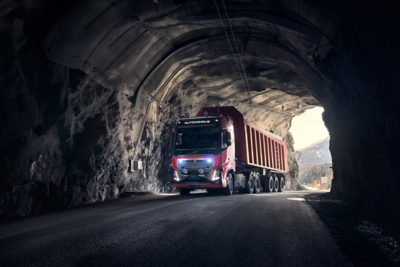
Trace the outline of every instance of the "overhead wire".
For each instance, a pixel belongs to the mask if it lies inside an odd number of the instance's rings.
[[[250,92],[250,88],[246,71],[240,51],[229,16],[224,0],[221,1],[225,15],[229,30],[232,40],[231,42],[228,32],[227,32],[224,20],[217,3],[216,0],[213,0],[215,6],[223,28],[236,66],[247,91],[250,104],[253,104],[252,97]],[[254,104],[257,106],[268,110],[271,112],[277,113],[289,117],[294,117],[294,115],[274,110],[266,106],[259,104]],[[235,59],[237,54],[238,60]],[[235,54],[234,47],[236,51]]]
[[[230,21],[228,12],[224,2],[224,0],[221,0],[224,10],[227,20],[230,31],[232,36],[233,42],[235,46],[237,53],[240,65],[242,69],[244,78],[245,85],[249,96],[249,102],[252,103],[252,97],[250,92],[250,88],[245,68],[243,62],[242,58],[233,29],[233,28]]]
[[[242,81],[243,82],[248,94],[250,104],[251,102],[252,104],[252,97],[250,92],[250,88],[247,77],[243,62],[239,48],[233,30],[232,26],[229,20],[229,16],[225,5],[223,0],[221,1],[222,3],[229,30],[230,30],[231,38],[230,38],[227,30],[225,24],[224,20],[217,3],[216,0],[213,0],[215,6],[222,25],[226,37],[232,54],[233,59]],[[236,59],[236,54],[238,55],[238,58],[239,64]],[[234,48],[236,49],[236,53],[235,54]],[[233,47],[232,43],[233,41],[234,45]],[[231,39],[232,37],[232,41],[231,43]]]

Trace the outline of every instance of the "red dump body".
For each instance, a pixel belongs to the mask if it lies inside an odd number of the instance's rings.
[[[226,106],[224,107],[204,107],[198,112],[197,116],[203,116],[204,112],[207,111],[209,116],[214,116],[223,115],[233,120],[234,130],[235,153],[237,161],[246,165],[255,166],[272,170],[279,172],[288,172],[287,151],[287,142],[280,137],[276,135],[258,128],[253,124],[246,121],[241,113],[235,108],[231,106]]]

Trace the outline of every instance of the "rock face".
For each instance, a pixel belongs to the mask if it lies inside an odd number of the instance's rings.
[[[313,144],[307,147],[300,150],[296,153],[297,155],[299,165],[316,164],[332,163],[332,160],[329,148],[329,137],[328,137],[323,140]]]
[[[0,162],[2,177],[0,184],[0,205],[2,214],[24,215],[45,210],[114,198],[125,190],[168,190],[167,172],[170,146],[175,120],[187,112],[194,114],[202,105],[234,105],[251,121],[286,138],[292,117],[321,104],[325,108],[324,119],[331,136],[330,146],[334,170],[333,193],[375,211],[393,212],[379,208],[389,206],[400,210],[399,183],[396,169],[399,125],[396,104],[397,99],[398,46],[396,22],[396,6],[370,6],[366,3],[359,5],[341,1],[125,1],[121,2],[101,1],[51,2],[53,1],[1,1],[0,25],[1,113]],[[130,164],[138,159],[143,163],[143,170],[131,172]],[[294,167],[290,170],[295,185],[298,170]],[[297,165],[291,156],[292,167]]]
[[[140,178],[140,174],[128,173],[125,164],[129,155],[127,147],[132,146],[128,130],[134,119],[131,112],[133,104],[125,94],[101,86],[81,71],[72,69],[50,62],[42,53],[42,42],[35,39],[38,35],[43,37],[48,30],[39,28],[44,22],[40,23],[37,28],[31,28],[28,23],[37,20],[37,16],[48,11],[56,12],[57,8],[41,5],[25,6],[3,1],[1,9],[7,11],[1,18],[1,52],[0,56],[1,82],[1,123],[2,127],[0,143],[1,155],[0,213],[4,216],[23,216],[49,210],[116,198],[125,186]],[[157,183],[155,179],[147,179],[149,183]],[[28,10],[33,13],[32,17],[26,14]]]
[[[296,156],[299,167],[298,179],[299,183],[304,184],[311,184],[315,180],[320,180],[322,176],[328,177],[330,181],[333,176],[332,165],[332,161],[329,148],[329,136],[323,140],[313,144],[296,152]]]

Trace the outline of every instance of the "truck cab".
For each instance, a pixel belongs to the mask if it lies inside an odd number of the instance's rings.
[[[228,195],[232,194],[233,188],[233,176],[235,168],[235,139],[232,119],[224,116],[208,116],[206,112],[202,116],[181,119],[177,122],[175,140],[172,160],[173,178],[173,187],[178,189],[182,195],[186,195],[195,189],[206,189],[210,192],[217,191],[221,191]]]

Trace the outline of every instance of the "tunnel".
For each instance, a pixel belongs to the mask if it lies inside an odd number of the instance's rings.
[[[292,118],[313,107],[322,106],[325,110],[322,117],[329,132],[334,177],[331,194],[350,203],[357,210],[398,221],[400,206],[400,181],[397,168],[399,143],[398,80],[399,44],[397,21],[398,3],[389,1],[384,4],[353,1],[246,1],[172,1],[51,1],[2,1],[0,5],[1,135],[0,151],[1,157],[0,212],[3,217],[24,216],[113,199],[129,191],[165,192],[170,189],[168,171],[175,122],[187,113],[194,114],[203,106],[234,106],[252,121],[292,142],[288,133]],[[297,176],[295,159],[290,155],[290,186],[295,189]]]

